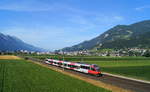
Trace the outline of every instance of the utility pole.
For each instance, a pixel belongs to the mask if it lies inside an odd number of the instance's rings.
[[[63,54],[63,61],[65,61],[64,56],[64,51]],[[64,70],[64,62],[63,64],[63,72]]]
[[[84,61],[83,58],[84,60],[83,54],[81,54],[82,56],[82,63]]]
[[[81,62],[83,62],[83,56],[82,52],[80,52]]]

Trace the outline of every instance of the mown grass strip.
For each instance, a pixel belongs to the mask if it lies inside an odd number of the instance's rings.
[[[18,60],[22,58],[16,57],[18,56],[8,55],[0,55],[0,60],[4,60],[11,59]]]

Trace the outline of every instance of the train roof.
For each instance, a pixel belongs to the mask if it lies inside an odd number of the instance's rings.
[[[88,64],[84,62],[73,62],[60,60],[50,59],[46,59],[49,60],[53,60],[55,62],[60,62],[60,61],[67,64],[73,64],[79,66],[83,65],[81,66],[87,66],[100,67],[98,65],[94,64]]]

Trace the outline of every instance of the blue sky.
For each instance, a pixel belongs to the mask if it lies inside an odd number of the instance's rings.
[[[74,45],[86,40],[89,40],[101,34],[116,25],[121,24],[125,24],[127,25],[136,22],[150,19],[150,1],[148,0],[0,0],[0,32],[18,37],[19,38],[26,42],[35,46],[41,47],[46,49],[53,50]]]

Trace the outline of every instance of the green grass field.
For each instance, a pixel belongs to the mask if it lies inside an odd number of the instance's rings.
[[[99,61],[101,62],[96,61],[98,62],[93,61],[95,62],[92,61],[87,63],[94,63],[99,65],[100,67],[101,65],[101,70],[104,72],[108,72],[110,73],[117,74],[121,75],[135,78],[139,79],[148,80],[150,81],[150,71],[149,73],[150,69],[150,61],[147,60],[143,61],[145,60],[141,61],[107,61],[109,62],[105,61]]]
[[[141,60],[139,61],[143,60],[146,61],[144,60],[148,60],[149,62],[150,58],[144,57],[107,57],[93,56],[64,56],[64,59],[68,61],[83,61],[81,60],[86,61],[134,61],[139,60],[137,61]],[[63,60],[63,56],[61,55],[27,55],[27,57],[31,57],[41,59],[43,60],[47,58],[51,58],[61,60]]]
[[[79,61],[83,60],[82,62],[90,63],[99,65],[101,68],[102,72],[106,72],[110,73],[117,74],[130,77],[146,80],[149,80],[150,82],[150,58],[142,57],[106,57],[90,56],[83,56],[81,59],[81,56],[74,56],[76,57],[71,56],[67,56],[66,55],[65,60],[72,61]],[[50,58],[50,57],[55,59],[59,59],[62,60],[62,56],[52,56],[44,55],[41,55],[37,56],[30,56],[32,57],[40,59]]]
[[[0,60],[0,92],[111,92],[106,90],[105,89],[94,86],[93,85],[77,79],[62,74],[46,68],[40,66],[32,63],[31,62],[27,62],[23,60]]]

